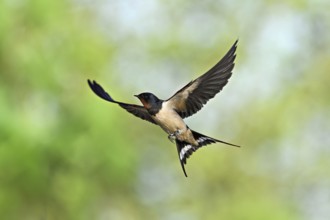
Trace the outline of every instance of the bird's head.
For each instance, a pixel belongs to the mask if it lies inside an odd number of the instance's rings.
[[[153,94],[152,93],[144,92],[146,93],[142,93],[138,95],[135,95],[135,97],[139,98],[139,99],[145,108],[149,109],[153,107],[158,104],[161,100]]]

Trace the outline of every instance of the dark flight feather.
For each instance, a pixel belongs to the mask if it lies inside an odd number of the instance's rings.
[[[234,67],[234,61],[236,57],[236,53],[235,55],[238,39],[236,41],[229,51],[227,53],[217,64],[204,74],[198,78],[192,81],[178,91],[170,98],[167,101],[171,103],[180,116],[183,118],[189,117],[197,112],[207,103],[209,99],[213,98],[227,83],[232,74],[232,71]]]
[[[150,122],[156,124],[154,120],[151,117],[147,110],[142,106],[124,103],[116,101],[95,81],[92,81],[88,80],[88,83],[93,92],[98,96],[103,99],[110,102],[115,103],[119,105],[127,111],[132,114],[142,119]]]

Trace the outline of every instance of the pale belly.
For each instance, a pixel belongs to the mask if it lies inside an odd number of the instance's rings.
[[[152,117],[157,123],[166,133],[171,134],[177,131],[178,130],[184,131],[188,128],[187,127],[185,123],[181,117],[175,112],[170,112],[160,111],[156,116],[152,116]]]
[[[173,109],[167,108],[166,103],[165,104],[161,110],[154,116],[152,116],[153,120],[168,134],[173,134],[176,132],[180,132],[175,137],[181,141],[185,141],[192,144],[197,146],[198,144],[194,138],[192,134],[192,133],[183,120],[179,114],[175,111]]]

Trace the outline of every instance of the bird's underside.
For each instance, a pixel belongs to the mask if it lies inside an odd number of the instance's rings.
[[[201,147],[210,144],[217,142],[238,147],[240,146],[232,144],[206,136],[192,130],[184,123],[183,118],[189,117],[197,112],[226,85],[232,73],[236,56],[237,40],[226,54],[217,64],[204,74],[191,82],[178,91],[170,98],[166,100],[159,99],[151,93],[141,93],[140,95],[136,95],[140,100],[142,102],[143,106],[125,103],[116,101],[95,81],[88,80],[88,83],[93,92],[101,98],[110,102],[117,104],[133,115],[147,121],[160,126],[164,131],[168,133],[168,138],[176,144],[181,166],[186,177],[187,176],[184,165],[191,154]]]

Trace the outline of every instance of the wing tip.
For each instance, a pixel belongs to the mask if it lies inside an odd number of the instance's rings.
[[[238,37],[228,52],[230,54],[234,57],[233,60],[235,60],[236,56],[236,50],[238,46],[239,39]]]
[[[238,46],[239,38],[239,36],[235,41],[230,50],[232,50],[234,48],[235,51]]]
[[[89,79],[87,79],[87,82],[90,88],[92,88],[92,84],[93,84],[91,80]]]
[[[90,88],[94,91],[93,89],[94,89],[96,85],[100,85],[94,80],[87,79],[88,84]]]
[[[87,79],[88,84],[90,88],[95,94],[101,98],[110,102],[117,103],[102,87],[101,85],[100,85],[94,80]]]

